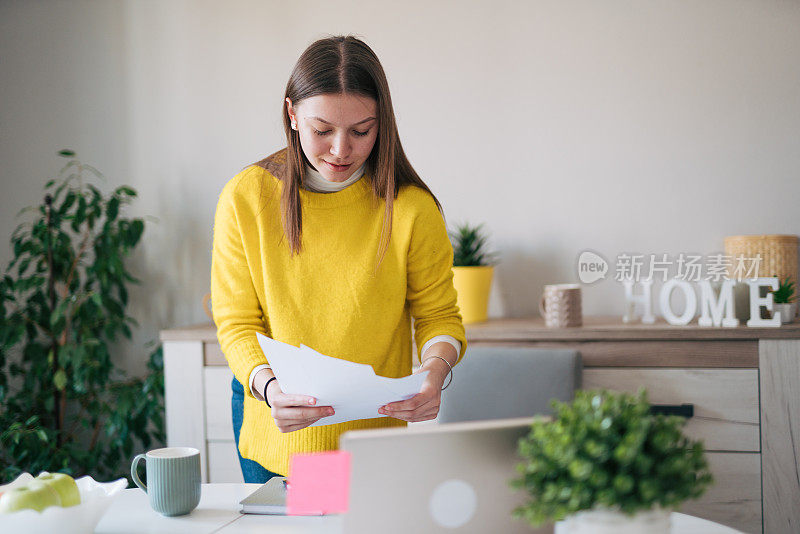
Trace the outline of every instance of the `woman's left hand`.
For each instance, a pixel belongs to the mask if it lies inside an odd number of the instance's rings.
[[[410,399],[389,403],[379,409],[379,413],[398,419],[410,422],[417,422],[435,419],[438,415],[441,399],[441,388],[447,375],[430,363],[423,368],[417,369],[414,374],[423,371],[429,371],[419,393]],[[441,362],[442,366],[447,365]]]

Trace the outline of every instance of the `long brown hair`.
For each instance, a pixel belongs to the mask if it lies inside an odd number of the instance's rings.
[[[366,162],[365,170],[371,177],[373,200],[385,199],[385,210],[378,257],[380,266],[387,249],[392,229],[393,202],[401,186],[414,185],[430,193],[441,213],[441,204],[411,166],[403,150],[399,137],[387,80],[383,69],[376,55],[368,45],[356,37],[348,35],[331,37],[317,40],[304,51],[294,67],[286,87],[282,114],[287,143],[283,191],[281,200],[282,222],[292,255],[301,252],[302,220],[299,189],[305,178],[304,158],[298,132],[290,127],[290,119],[285,101],[287,96],[295,106],[304,99],[322,94],[351,93],[369,97],[377,101],[378,119],[378,132],[375,144]]]

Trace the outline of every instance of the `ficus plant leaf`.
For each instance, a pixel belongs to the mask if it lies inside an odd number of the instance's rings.
[[[132,450],[164,440],[163,367],[160,345],[150,344],[145,377],[128,378],[111,358],[121,336],[130,339],[135,319],[127,315],[128,284],[139,282],[126,268],[126,261],[141,240],[144,230],[143,220],[127,217],[124,212],[137,192],[123,185],[106,196],[90,181],[103,176],[96,169],[79,161],[74,151],[63,149],[57,154],[67,160],[57,179],[46,181],[44,201],[19,213],[32,219],[19,225],[11,237],[12,258],[0,281],[0,484],[13,479],[22,472],[59,471],[78,476],[88,474],[101,481],[126,476]]]

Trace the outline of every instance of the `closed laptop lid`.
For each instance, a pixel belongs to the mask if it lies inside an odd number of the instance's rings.
[[[406,428],[353,431],[341,435],[340,448],[351,452],[351,472],[349,506],[345,519],[345,530],[348,534],[399,533],[419,532],[432,533],[476,532],[519,533],[552,533],[552,525],[535,530],[523,521],[512,517],[512,510],[527,500],[524,491],[511,489],[509,481],[518,476],[515,467],[521,460],[516,453],[518,439],[527,434],[533,418],[523,418],[461,423],[416,425]]]

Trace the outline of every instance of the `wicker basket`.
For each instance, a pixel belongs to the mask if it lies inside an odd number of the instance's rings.
[[[731,257],[732,263],[728,270],[729,278],[740,280],[744,277],[742,272],[734,274],[734,272],[738,257],[754,258],[759,254],[761,258],[758,270],[758,277],[765,277],[777,276],[781,282],[788,277],[796,284],[798,279],[798,235],[740,235],[725,237],[724,242],[725,254]]]

